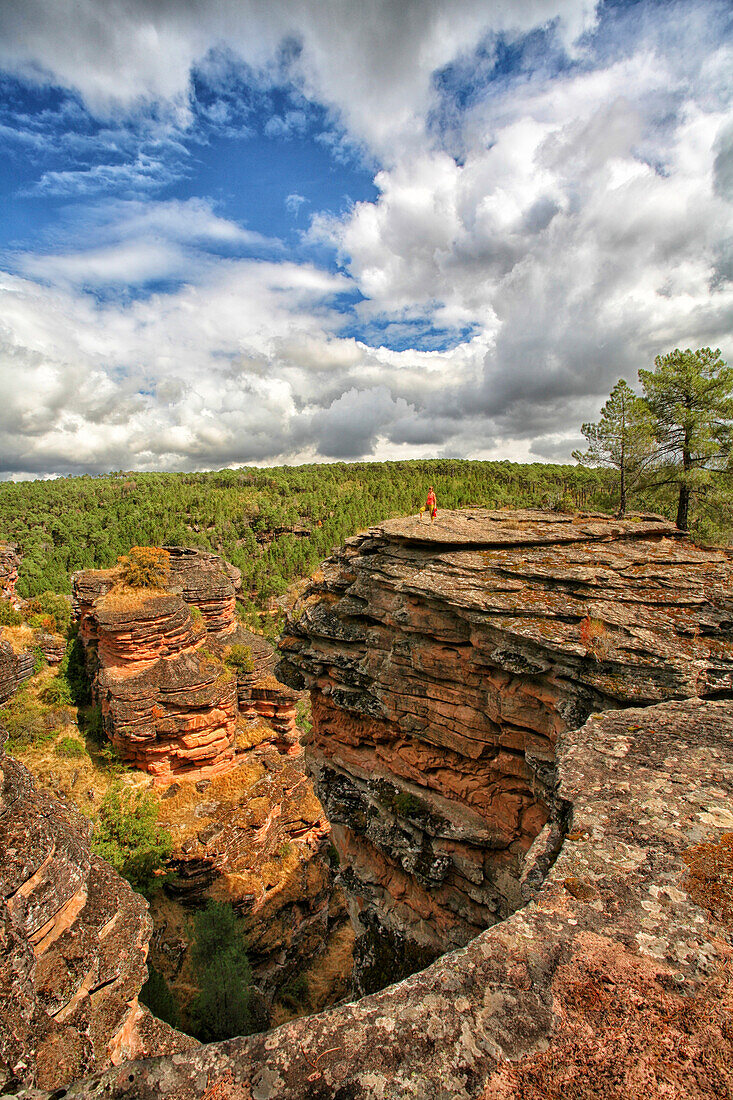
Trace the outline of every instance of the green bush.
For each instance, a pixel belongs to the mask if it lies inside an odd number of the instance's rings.
[[[91,701],[91,688],[86,669],[83,645],[79,637],[75,636],[67,644],[64,656],[60,665],[60,675],[64,677],[68,685],[73,704],[80,707],[88,705]]]
[[[171,833],[157,825],[158,801],[150,792],[135,792],[117,782],[106,792],[101,806],[92,844],[93,851],[113,865],[135,889],[148,894],[155,883],[156,874],[164,865],[173,850]]]
[[[190,617],[193,623],[198,626],[203,620],[203,615],[200,609],[195,605],[189,603],[188,608]]]
[[[69,599],[59,594],[46,590],[31,601],[32,606],[40,615],[52,618],[51,629],[60,634],[65,635],[69,633],[72,615],[72,609]]]
[[[0,708],[0,721],[8,733],[7,751],[12,753],[42,744],[54,738],[55,734],[49,723],[47,709],[36,697],[25,684],[11,699]]]
[[[148,977],[139,994],[139,1001],[144,1005],[159,1019],[168,1023],[175,1028],[180,1027],[180,1010],[176,999],[164,977],[152,964],[148,962]]]
[[[77,758],[87,755],[85,747],[80,741],[73,737],[68,736],[63,738],[55,745],[54,750],[57,755],[68,758]]]
[[[29,615],[26,619],[27,625],[33,629],[41,630],[47,632],[53,632],[55,629],[55,621],[53,617],[41,612],[37,612]]]
[[[250,647],[242,644],[236,644],[229,647],[224,658],[225,665],[230,668],[241,672],[250,673],[254,671],[255,666],[254,661]]]
[[[40,690],[38,694],[40,700],[48,706],[72,706],[73,702],[70,687],[65,677],[60,672],[47,682]]]
[[[304,696],[299,699],[296,705],[296,723],[302,735],[306,736],[311,732],[312,726],[312,718],[310,696]]]
[[[280,992],[279,997],[282,1003],[296,1011],[307,1005],[310,991],[307,978],[302,972],[289,982]]]
[[[154,588],[164,587],[167,582],[170,570],[170,556],[167,551],[156,547],[132,547],[127,555],[119,557],[118,562],[121,568],[121,574],[123,582],[131,587]]]
[[[107,739],[101,707],[94,706],[84,713],[79,715],[79,722],[80,728],[85,735],[97,748],[106,745]]]
[[[9,600],[0,599],[0,626],[16,626],[21,624],[23,620],[21,613],[13,607]]]

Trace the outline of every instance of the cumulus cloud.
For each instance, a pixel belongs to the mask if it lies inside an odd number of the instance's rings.
[[[60,6],[28,2],[0,7],[0,64],[35,81],[71,87],[112,132],[122,119],[155,113],[155,132],[164,142],[192,127],[192,72],[231,84],[232,56],[264,87],[289,87],[296,103],[321,105],[327,120],[322,140],[359,146],[375,170],[376,200],[352,204],[339,216],[314,206],[297,263],[282,246],[235,221],[207,198],[174,202],[139,197],[162,184],[169,161],[134,142],[118,167],[46,172],[35,186],[36,194],[111,194],[56,229],[46,248],[5,257],[11,271],[0,284],[0,357],[10,382],[0,418],[0,459],[13,472],[202,467],[242,462],[431,454],[561,460],[578,444],[577,425],[595,417],[612,384],[675,345],[712,344],[733,355],[733,70],[727,7],[723,2],[599,6],[584,0],[496,0],[368,0],[352,5],[275,0],[266,6],[247,0],[80,0],[70,22]],[[302,136],[305,112],[292,104],[271,115],[269,137]],[[327,245],[339,254],[340,272],[302,260]],[[225,99],[204,106],[210,119],[234,127],[232,108]],[[305,196],[294,190],[283,200],[291,216],[304,215]],[[122,292],[104,300],[89,292],[107,286]],[[125,296],[135,285],[149,287],[144,298]]]

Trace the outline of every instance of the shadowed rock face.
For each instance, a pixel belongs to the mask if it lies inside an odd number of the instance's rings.
[[[590,1083],[619,1100],[664,1096],[706,1100],[729,1095],[733,1086],[733,1040],[730,1027],[733,912],[733,713],[729,701],[690,700],[593,716],[581,729],[561,734],[557,745],[558,797],[570,806],[569,828],[556,860],[532,900],[504,922],[484,931],[465,948],[443,956],[426,970],[376,994],[285,1025],[274,1032],[203,1047],[182,1055],[127,1063],[69,1089],[68,1100],[200,1100],[205,1090],[238,1100],[530,1100],[591,1094],[579,1086]],[[529,852],[530,864],[544,855],[541,840]],[[39,1100],[44,1094],[28,1091],[24,1100]]]
[[[281,650],[280,676],[295,687],[312,689],[313,729],[308,750],[309,766],[331,824],[357,929],[357,978],[362,991],[378,988],[443,951],[467,943],[482,929],[511,914],[521,902],[526,853],[539,833],[545,848],[544,870],[561,840],[563,806],[555,799],[555,744],[560,733],[580,726],[592,712],[691,696],[733,695],[733,563],[723,552],[699,550],[665,521],[650,516],[618,521],[606,517],[478,511],[441,514],[439,525],[421,525],[416,517],[391,521],[351,540],[326,563],[294,609]]]
[[[152,927],[145,901],[103,861],[90,853],[90,824],[73,809],[36,790],[28,770],[2,752],[6,734],[0,728],[0,892],[2,896],[0,987],[0,1082],[16,1079],[50,1088],[125,1058],[190,1048],[197,1044],[154,1018],[136,999],[146,976],[147,945]]]

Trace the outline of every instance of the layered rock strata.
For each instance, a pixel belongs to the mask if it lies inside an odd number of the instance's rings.
[[[2,963],[0,967],[0,1078],[6,1090],[14,1081],[54,1088],[91,1071],[130,1057],[191,1048],[195,1043],[154,1018],[136,998],[146,977],[147,946],[152,926],[145,902],[105,862],[90,853],[90,823],[70,807],[37,790],[27,769],[2,752],[6,734],[0,729],[0,893],[2,897]]]
[[[228,633],[236,629],[236,591],[241,583],[241,574],[238,569],[217,555],[192,548],[177,546],[168,546],[164,548],[169,553],[170,569],[168,586],[172,592],[181,594],[185,602],[196,607],[202,614],[207,631],[212,634],[219,635]]]
[[[198,1048],[189,1054],[126,1063],[68,1091],[69,1100],[198,1100],[204,1094],[277,1100],[525,1100],[596,1094],[631,1100],[644,1096],[714,1100],[733,1091],[732,993],[730,980],[733,901],[733,714],[729,701],[689,700],[593,716],[581,729],[561,734],[557,743],[558,797],[569,806],[568,830],[555,862],[525,907],[421,972],[377,994],[283,1026],[275,1032]],[[527,856],[530,867],[545,856],[545,838],[538,838]],[[29,1090],[23,1100],[41,1100],[42,1094]]]
[[[7,543],[0,543],[0,598],[8,600],[16,607],[19,602],[16,592],[16,588],[21,560],[18,552],[18,548],[15,544]]]
[[[32,650],[17,652],[11,643],[0,637],[0,703],[4,703],[14,695],[21,685],[33,675],[36,657]]]
[[[335,924],[345,920],[345,912],[333,904],[333,874],[325,855],[331,830],[305,771],[302,757],[283,755],[268,738],[267,727],[261,724],[256,734],[263,739],[238,755],[238,766],[225,776],[197,783],[195,791],[186,783],[163,791],[159,819],[170,831],[174,839],[173,877],[152,907],[156,926],[152,960],[184,998],[189,974],[186,916],[173,910],[166,899],[172,899],[188,909],[203,906],[208,898],[230,901],[244,921],[250,962],[258,986],[267,1002],[303,969],[304,962],[320,952]]]
[[[193,993],[189,946],[190,909],[203,906],[209,898],[231,902],[244,918],[254,976],[267,1004],[323,947],[331,932],[346,920],[343,903],[334,898],[333,873],[326,855],[331,831],[305,771],[294,712],[298,694],[272,677],[274,650],[264,639],[244,629],[236,620],[234,596],[239,573],[214,555],[169,546],[171,565],[168,592],[121,589],[115,571],[87,571],[74,576],[74,599],[93,684],[109,736],[127,761],[152,774],[161,800],[159,820],[173,834],[172,880],[153,904],[156,928],[152,959],[184,1003]]]
[[[168,547],[170,571],[165,592],[122,588],[117,570],[90,570],[73,575],[73,599],[96,700],[101,706],[107,732],[125,760],[154,775],[160,784],[182,777],[200,779],[226,773],[234,767],[236,720],[266,717],[286,751],[299,751],[295,721],[296,694],[273,679],[274,652],[266,641],[246,630],[237,620],[235,594],[240,578],[239,571],[214,554],[182,547]],[[226,659],[234,648],[248,656],[246,668],[227,668]]]
[[[132,595],[123,592],[119,597],[112,586],[89,603],[86,596],[95,578],[76,578],[75,593],[80,612],[80,634],[87,652],[95,699],[99,702],[108,736],[125,760],[152,774],[158,782],[168,782],[172,776],[207,777],[225,772],[233,766],[236,713],[236,681],[207,650],[204,624],[195,620],[180,595],[150,593],[143,589]]]
[[[660,517],[640,516],[618,522],[602,516],[476,511],[441,514],[439,525],[421,525],[417,517],[391,521],[351,540],[327,562],[293,610],[283,642],[279,676],[295,687],[312,689],[313,730],[308,748],[309,766],[332,827],[357,928],[358,987],[369,992],[452,947],[466,944],[484,928],[506,917],[519,906],[527,852],[539,833],[548,838],[548,862],[561,839],[564,806],[555,798],[555,745],[559,735],[582,724],[592,712],[683,697],[733,696],[733,562],[724,552],[699,549]]]

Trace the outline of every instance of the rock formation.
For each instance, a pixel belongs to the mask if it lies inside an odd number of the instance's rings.
[[[239,624],[235,611],[239,571],[213,554],[182,547],[166,547],[171,559],[166,591],[122,588],[117,570],[88,570],[73,575],[73,599],[96,700],[101,706],[107,732],[125,760],[152,774],[160,784],[184,777],[197,780],[223,774],[233,769],[237,717],[265,716],[284,746],[299,752],[295,727],[296,694],[273,679],[271,672],[275,662],[271,646]],[[246,668],[226,667],[226,659],[235,647],[246,656]]]
[[[7,1091],[14,1081],[54,1088],[124,1058],[191,1048],[196,1043],[151,1016],[136,1000],[146,974],[147,945],[152,927],[145,902],[106,863],[89,852],[90,823],[74,809],[37,790],[27,769],[2,752],[6,734],[0,729],[0,891],[2,895],[2,964],[0,968],[0,1078]]]
[[[0,637],[0,704],[5,702],[12,697],[21,685],[33,675],[36,657],[32,649],[24,649],[17,653],[10,641]]]
[[[733,1092],[732,994],[729,971],[733,962],[733,712],[729,701],[692,700],[593,715],[581,729],[560,734],[557,744],[558,798],[569,807],[568,829],[555,862],[526,906],[420,973],[378,993],[284,1025],[274,1032],[202,1047],[181,1055],[126,1063],[68,1091],[66,1100],[199,1100],[203,1096],[272,1100],[562,1100],[571,1095],[595,1095],[634,1100],[641,1096],[713,1100]],[[530,867],[547,852],[541,836],[527,854]],[[28,1091],[22,1100],[41,1100],[43,1094]]]
[[[421,525],[416,517],[392,521],[352,539],[325,564],[293,611],[281,649],[280,676],[295,687],[312,689],[313,729],[308,750],[310,769],[331,824],[357,929],[357,987],[368,993],[445,951],[467,943],[484,928],[505,918],[519,906],[527,853],[539,833],[551,857],[560,842],[564,808],[555,798],[555,744],[560,733],[581,726],[590,713],[677,698],[733,696],[733,562],[724,552],[699,549],[658,516],[637,516],[620,522],[603,517],[480,511],[442,514],[436,526]]]
[[[74,600],[96,700],[100,703],[108,735],[126,761],[151,774],[161,799],[160,822],[173,834],[175,879],[165,887],[169,904],[160,898],[153,902],[156,930],[151,959],[178,993],[189,996],[187,915],[181,907],[200,907],[210,898],[229,901],[245,919],[252,971],[267,1001],[321,949],[332,930],[345,920],[343,903],[334,898],[333,873],[326,855],[331,830],[305,771],[296,723],[297,693],[273,678],[274,650],[263,638],[246,630],[234,615],[238,571],[213,554],[168,546],[171,566],[166,592],[121,588],[116,571],[87,571],[74,575]]]
[[[18,602],[16,594],[16,586],[19,574],[19,569],[21,560],[16,545],[8,543],[0,543],[0,598],[8,600],[15,606]]]

